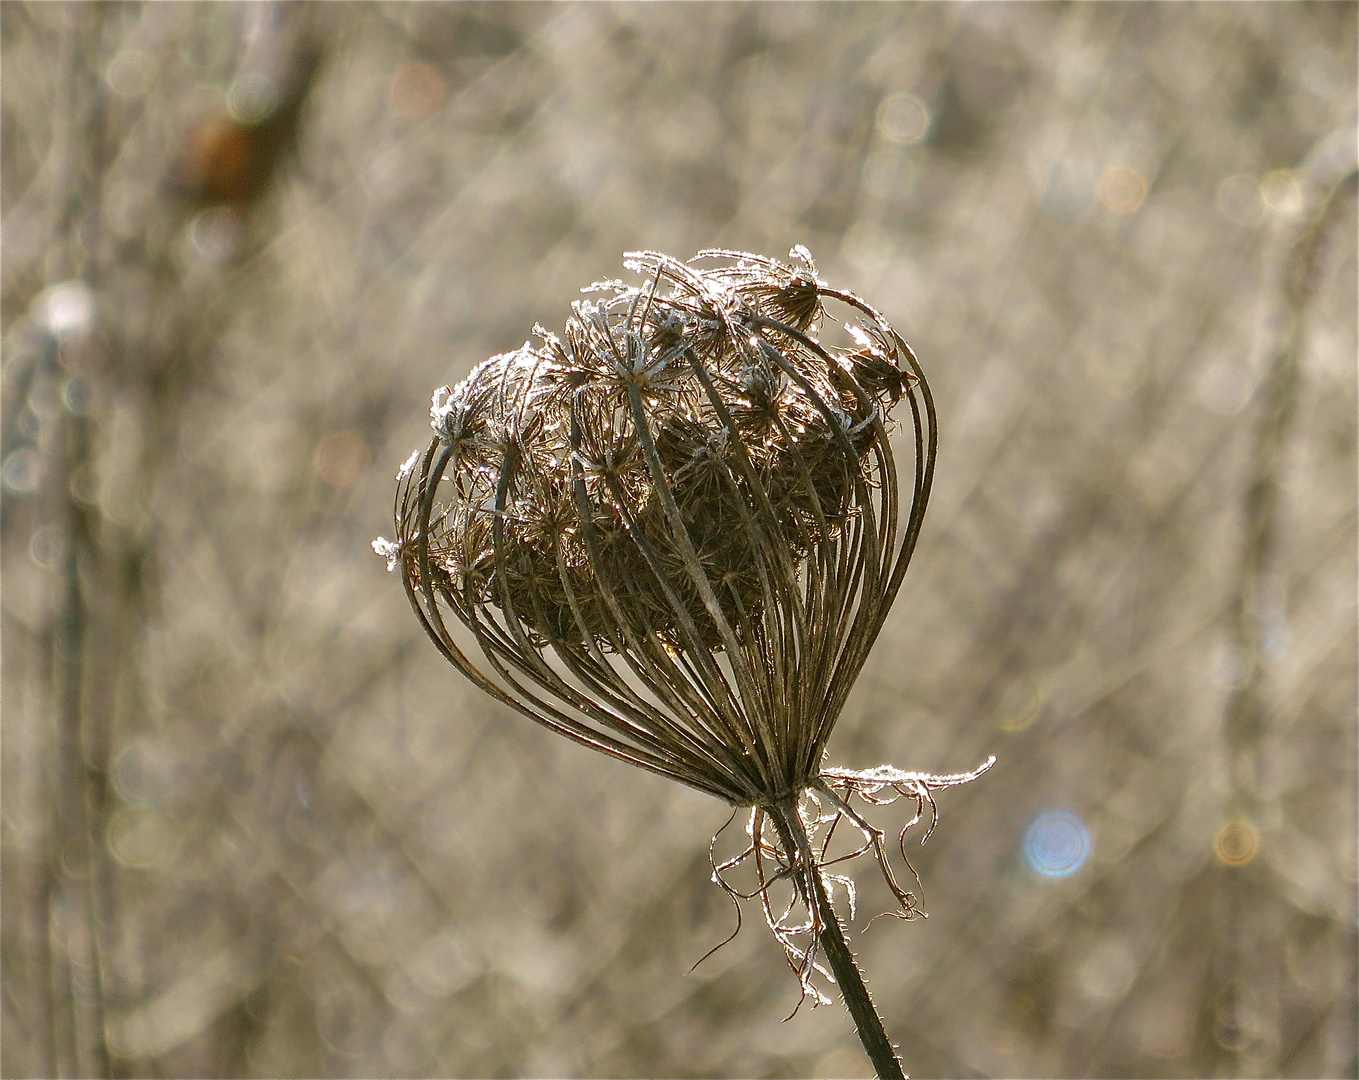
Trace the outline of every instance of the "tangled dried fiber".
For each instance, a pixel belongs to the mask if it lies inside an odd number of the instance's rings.
[[[935,413],[926,381],[909,346],[867,301],[821,282],[807,250],[797,247],[793,265],[738,251],[704,250],[688,263],[654,252],[629,253],[623,263],[641,282],[605,281],[586,288],[560,336],[535,326],[538,342],[482,362],[457,388],[436,390],[431,415],[435,438],[400,471],[395,508],[396,539],[373,544],[401,572],[412,606],[431,639],[453,666],[494,697],[567,737],[751,810],[748,848],[730,860],[713,862],[714,879],[734,898],[757,897],[807,996],[825,1001],[810,977],[815,970],[838,982],[880,1074],[901,1074],[853,966],[827,890],[849,880],[825,868],[852,855],[874,855],[906,919],[918,912],[914,896],[898,885],[880,832],[849,804],[915,798],[918,821],[934,789],[966,782],[985,769],[946,777],[881,768],[860,773],[822,767],[827,740],[901,583],[920,530],[934,469]],[[902,482],[889,438],[894,413],[909,417],[913,466]],[[864,837],[857,851],[830,861],[828,840],[842,819]],[[819,340],[828,301],[844,311],[844,345],[830,347]],[[755,867],[757,888],[742,894],[724,875],[743,864]],[[794,884],[786,911],[770,901],[777,880]],[[460,646],[445,613],[465,630]],[[468,633],[485,663],[469,658]]]

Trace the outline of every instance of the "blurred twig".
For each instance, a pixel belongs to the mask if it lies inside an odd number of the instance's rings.
[[[55,823],[49,896],[54,975],[51,1015],[58,1024],[52,1066],[57,1075],[110,1075],[110,1065],[104,1039],[108,870],[102,846],[107,804],[105,777],[109,733],[107,715],[92,697],[94,674],[90,667],[91,611],[85,581],[99,569],[91,516],[76,496],[75,484],[91,467],[90,433],[84,409],[71,395],[86,377],[80,350],[89,341],[91,296],[99,270],[87,254],[95,245],[100,187],[104,167],[100,70],[103,9],[97,5],[71,5],[61,42],[62,98],[57,111],[58,187],[62,206],[47,274],[55,289],[49,293],[47,330],[55,338],[57,367],[43,374],[62,387],[65,407],[59,414],[53,474],[49,481],[53,521],[62,538],[58,611],[53,627],[52,701],[56,722]],[[60,297],[71,305],[70,313],[51,310]]]
[[[1277,272],[1280,300],[1278,339],[1271,350],[1258,396],[1258,412],[1244,507],[1244,533],[1236,575],[1239,585],[1230,616],[1230,639],[1238,671],[1237,683],[1225,702],[1224,741],[1229,770],[1229,828],[1244,834],[1244,844],[1280,842],[1278,806],[1265,749],[1271,722],[1268,651],[1274,610],[1284,603],[1275,567],[1285,455],[1295,418],[1311,307],[1325,263],[1326,248],[1341,215],[1352,206],[1356,174],[1352,153],[1340,156],[1337,177],[1335,145],[1338,139],[1353,140],[1354,123],[1331,135],[1297,172],[1304,182],[1322,188],[1319,197],[1309,192],[1303,223],[1287,247]],[[1214,1002],[1219,1039],[1233,1054],[1228,1070],[1238,1076],[1277,1076],[1284,1055],[1279,979],[1284,966],[1278,905],[1266,879],[1268,864],[1248,853],[1239,866],[1229,850],[1221,880],[1221,911]]]

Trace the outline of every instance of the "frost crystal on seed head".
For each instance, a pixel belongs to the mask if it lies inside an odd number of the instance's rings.
[[[382,537],[378,537],[371,542],[371,547],[376,554],[386,559],[388,572],[394,571],[400,559],[401,545]]]

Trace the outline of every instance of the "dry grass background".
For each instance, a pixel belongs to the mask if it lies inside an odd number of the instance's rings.
[[[918,858],[928,922],[877,922],[855,945],[911,1075],[1350,1076],[1356,1075],[1356,286],[1354,188],[1356,9],[1353,4],[672,4],[2,5],[3,57],[3,1074],[9,1076],[861,1075],[868,1067],[839,1005],[781,1021],[798,997],[777,945],[756,921],[691,975],[687,967],[731,930],[732,910],[707,877],[706,840],[728,815],[716,802],[570,745],[479,696],[439,660],[367,542],[388,525],[395,469],[425,439],[429,392],[563,316],[578,287],[616,272],[623,249],[812,248],[824,277],[869,296],[915,346],[940,402],[940,472],[914,567],[830,747],[835,764],[956,771],[999,756],[984,780],[941,796],[942,824]],[[320,52],[292,131],[202,128],[228,102],[246,114],[262,77],[301,69],[307,40]],[[1093,840],[1088,862],[1061,879],[1034,874],[1021,852],[1025,825],[1047,807],[1078,814]],[[868,914],[888,905],[863,874]]]

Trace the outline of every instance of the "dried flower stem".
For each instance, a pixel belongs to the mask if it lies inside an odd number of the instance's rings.
[[[843,929],[822,881],[818,860],[813,856],[806,830],[792,799],[780,804],[771,815],[785,850],[794,866],[794,876],[798,890],[815,924],[819,925],[818,939],[865,1050],[879,1078],[902,1080],[905,1075],[859,969],[845,939]]]

